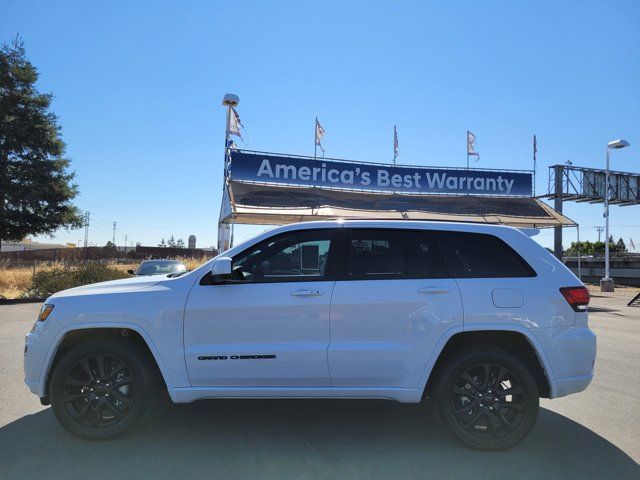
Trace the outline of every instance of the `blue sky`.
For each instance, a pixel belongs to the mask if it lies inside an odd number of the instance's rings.
[[[479,167],[531,169],[531,136],[536,133],[539,147],[537,193],[547,190],[548,165],[571,159],[576,166],[604,167],[606,142],[622,136],[632,147],[612,153],[613,169],[640,172],[640,1],[444,2],[161,2],[29,2],[0,0],[0,40],[7,41],[19,33],[24,39],[30,58],[40,71],[39,87],[56,95],[53,107],[59,117],[81,193],[75,203],[92,214],[90,241],[102,245],[112,237],[111,222],[118,221],[117,240],[155,244],[172,234],[185,239],[195,233],[199,246],[215,245],[221,192],[225,112],[219,101],[227,91],[240,95],[239,112],[246,127],[244,148],[288,153],[313,154],[313,119],[317,115],[326,129],[326,156],[380,162],[392,160],[392,126],[397,123],[400,143],[399,164],[462,166],[465,161],[465,133],[468,128],[478,136]],[[612,233],[640,244],[640,207],[611,208]],[[595,225],[603,225],[602,206],[567,203],[564,212],[581,224],[582,239],[596,239]],[[56,240],[74,242],[84,237],[81,231],[57,232]],[[243,226],[236,229],[236,240],[265,228]],[[544,231],[536,238],[546,245],[552,244],[552,231]],[[567,230],[565,244],[576,235]]]

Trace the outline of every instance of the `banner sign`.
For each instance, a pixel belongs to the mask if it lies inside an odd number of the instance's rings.
[[[443,194],[468,194],[494,196],[532,196],[532,172],[508,171],[401,166],[370,164],[302,157],[291,157],[231,150],[230,179],[240,181],[357,190],[365,190],[404,193]]]
[[[613,203],[626,203],[636,205],[640,203],[640,174],[620,172],[610,172],[609,185],[611,185],[609,193],[609,201]],[[580,178],[581,173],[582,178],[579,184],[580,187],[576,193],[585,198],[603,201],[606,193],[606,172],[601,170],[595,169],[564,167],[568,178],[569,172],[578,173],[577,177]],[[572,185],[567,181],[566,189],[571,190]],[[568,191],[567,193],[571,194],[575,192]]]

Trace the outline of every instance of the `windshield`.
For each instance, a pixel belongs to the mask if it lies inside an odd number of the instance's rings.
[[[180,262],[174,261],[146,261],[141,264],[136,275],[159,275],[181,273],[186,272],[186,266]]]

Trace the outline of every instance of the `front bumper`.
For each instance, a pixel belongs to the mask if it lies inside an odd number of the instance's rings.
[[[25,379],[25,383],[32,393],[40,397],[46,397],[46,379],[42,376],[43,365],[49,349],[43,347],[44,342],[38,341],[39,337],[38,333],[28,333],[25,338],[25,347],[23,361]]]

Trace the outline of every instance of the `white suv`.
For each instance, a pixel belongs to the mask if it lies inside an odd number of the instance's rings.
[[[84,286],[50,296],[26,341],[24,363],[27,386],[47,404],[51,402],[55,416],[71,432],[84,438],[104,438],[120,434],[139,420],[160,388],[166,388],[174,403],[209,398],[384,398],[412,404],[431,397],[447,430],[468,446],[487,449],[509,448],[527,435],[536,421],[540,397],[554,398],[581,391],[591,382],[597,342],[587,323],[588,291],[572,273],[542,247],[515,228],[471,224],[395,221],[327,221],[288,225],[257,236],[196,269],[181,276],[141,277]]]

